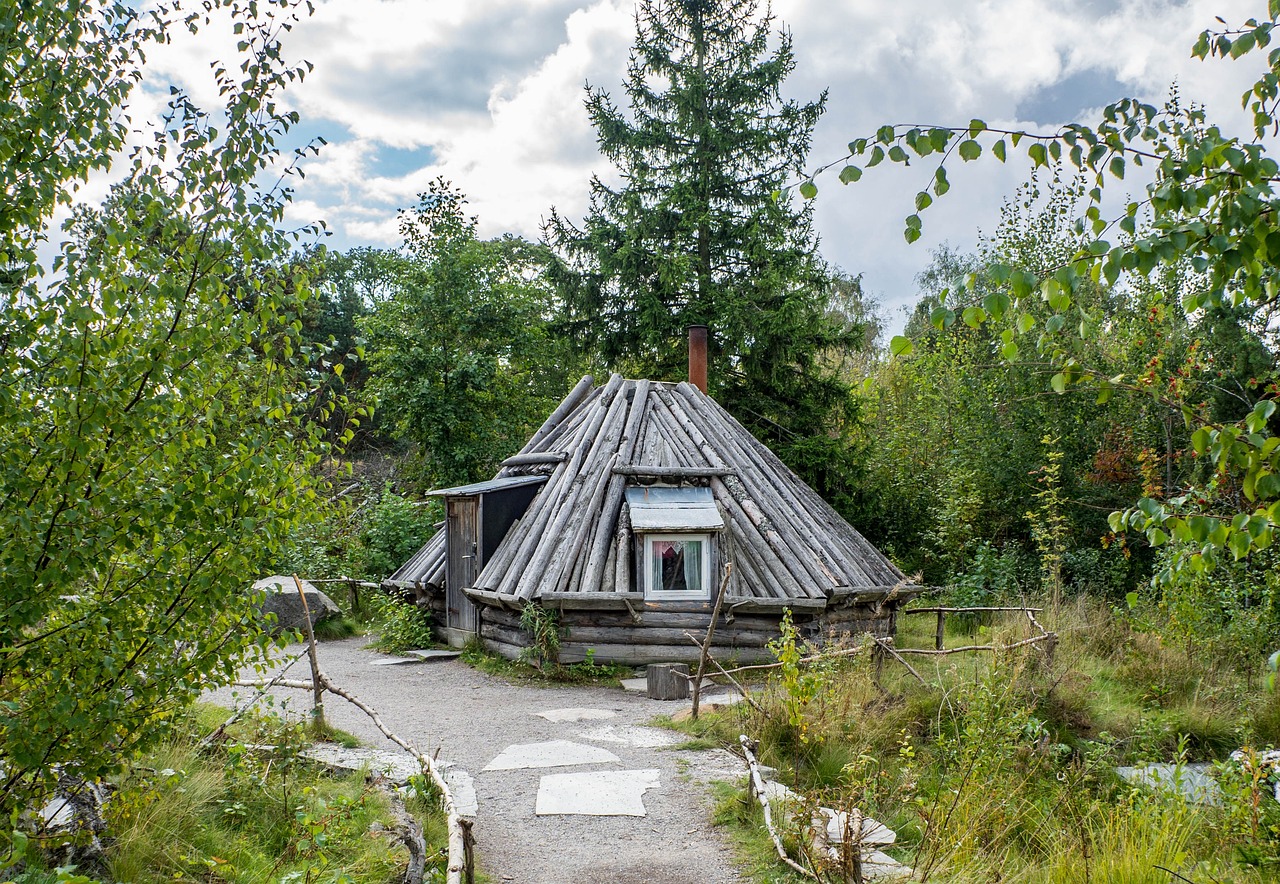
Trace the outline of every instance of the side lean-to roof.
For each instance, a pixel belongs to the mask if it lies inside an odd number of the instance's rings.
[[[633,593],[631,516],[626,490],[638,483],[695,483],[707,486],[725,525],[720,535],[721,559],[734,562],[727,595],[743,599],[808,601],[807,608],[836,596],[882,595],[905,585],[904,574],[710,397],[688,383],[671,384],[613,377],[600,388],[584,377],[519,454],[505,460],[497,478],[542,475],[547,479],[526,511],[488,557],[469,594],[480,600],[514,603],[566,593]],[[443,530],[386,581],[402,587],[443,587],[445,571],[445,538]]]

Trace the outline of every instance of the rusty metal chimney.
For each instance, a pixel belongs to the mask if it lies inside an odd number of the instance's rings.
[[[708,389],[708,373],[707,369],[708,351],[708,327],[704,325],[689,325],[688,330],[688,374],[689,382],[705,394]]]

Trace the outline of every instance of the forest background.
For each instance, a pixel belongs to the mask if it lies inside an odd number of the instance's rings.
[[[809,139],[827,99],[783,100],[781,87],[795,62],[789,38],[754,0],[640,5],[624,98],[589,86],[585,107],[621,183],[587,180],[591,209],[579,224],[551,212],[541,241],[480,237],[460,184],[439,180],[401,215],[401,248],[330,251],[315,244],[319,230],[282,231],[291,180],[319,144],[289,152],[279,146],[299,118],[276,101],[310,66],[285,62],[280,47],[301,10],[226,3],[242,37],[237,61],[217,70],[224,105],[209,113],[175,90],[163,123],[140,138],[124,111],[146,49],[177,28],[201,28],[203,15],[103,1],[5,12],[4,123],[0,256],[5,314],[0,350],[0,527],[8,539],[0,558],[4,603],[0,745],[8,766],[0,803],[8,811],[51,787],[51,763],[75,761],[87,777],[106,775],[162,736],[179,708],[271,643],[251,622],[244,577],[275,571],[379,580],[417,549],[440,518],[424,492],[489,477],[584,372],[680,379],[686,324],[711,326],[711,393],[898,564],[961,605],[1089,597],[1175,646],[1255,674],[1280,635],[1280,584],[1271,543],[1280,518],[1276,299],[1280,237],[1272,188],[1279,170],[1264,144],[1275,128],[1280,54],[1267,49],[1280,4],[1260,19],[1207,32],[1192,52],[1258,63],[1260,77],[1243,101],[1256,144],[1225,136],[1178,94],[1160,109],[1127,98],[1108,107],[1101,122],[1042,133],[1000,132],[982,123],[881,129],[853,137],[849,157],[813,171]],[[854,275],[824,262],[811,220],[817,190],[910,162],[937,164],[903,229],[909,242],[965,162],[1027,160],[1029,176],[974,254],[937,250],[904,333],[884,341],[884,321]],[[125,173],[101,207],[76,204],[78,181],[115,162]],[[1103,197],[1144,163],[1153,178],[1137,200],[1105,217]]]

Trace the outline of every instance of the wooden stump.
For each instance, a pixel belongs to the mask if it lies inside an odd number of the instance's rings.
[[[668,700],[680,700],[689,698],[689,665],[682,663],[660,663],[647,666],[648,696],[653,699]]]

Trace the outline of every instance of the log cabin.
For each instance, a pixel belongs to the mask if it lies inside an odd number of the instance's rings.
[[[445,500],[444,528],[383,584],[431,610],[438,635],[456,647],[477,639],[488,649],[514,659],[527,650],[532,638],[520,627],[523,607],[534,604],[556,613],[561,633],[560,662],[588,659],[636,664],[696,660],[699,652],[685,632],[703,637],[722,592],[713,648],[717,658],[750,662],[772,657],[767,648],[788,609],[802,636],[818,644],[860,633],[892,637],[898,607],[918,592],[900,570],[706,393],[705,353],[691,329],[691,382],[672,383],[611,377],[603,386],[585,376],[519,452],[506,459],[493,480],[431,492]]]

